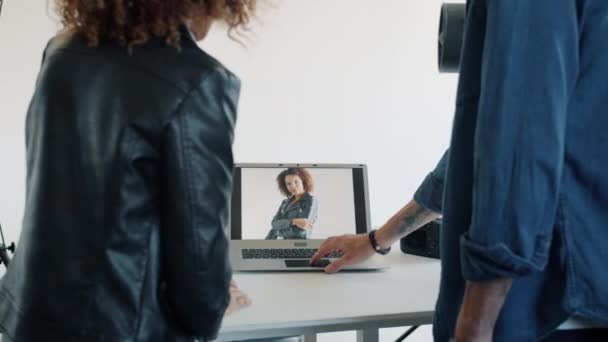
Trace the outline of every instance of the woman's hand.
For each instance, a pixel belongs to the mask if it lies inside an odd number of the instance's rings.
[[[301,229],[306,230],[308,230],[312,228],[312,225],[308,219],[301,218],[297,218],[292,220],[292,225],[294,225]]]
[[[251,299],[243,291],[239,289],[235,281],[231,280],[229,292],[230,298],[229,304],[225,312],[224,316],[230,315],[236,311],[240,310],[248,306],[252,303]]]

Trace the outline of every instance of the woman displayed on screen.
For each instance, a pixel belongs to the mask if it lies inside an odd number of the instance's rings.
[[[266,237],[267,240],[284,239],[305,239],[310,237],[315,222],[316,222],[318,210],[318,201],[311,193],[313,190],[313,180],[311,174],[304,168],[290,168],[281,172],[277,178],[277,183],[279,190],[285,197],[271,223],[271,228]]]

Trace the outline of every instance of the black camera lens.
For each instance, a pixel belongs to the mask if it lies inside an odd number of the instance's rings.
[[[440,73],[455,73],[459,72],[461,51],[464,32],[464,27],[466,12],[466,5],[463,3],[444,3],[441,8],[438,43],[438,64]]]

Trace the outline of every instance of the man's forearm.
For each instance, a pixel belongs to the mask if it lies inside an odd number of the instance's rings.
[[[456,329],[456,339],[458,342],[463,341],[491,341],[494,328],[497,319],[512,284],[512,279],[508,278],[502,278],[485,282],[473,282],[467,281],[464,298],[458,318]]]
[[[425,208],[419,204],[413,199],[391,218],[388,221],[383,227],[378,230],[376,237],[381,247],[388,247],[390,246],[401,238],[409,234],[417,229],[439,217],[439,214]]]

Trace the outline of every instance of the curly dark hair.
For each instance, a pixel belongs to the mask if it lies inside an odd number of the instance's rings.
[[[82,33],[93,47],[98,45],[101,39],[109,39],[129,48],[146,43],[152,37],[164,38],[169,45],[179,47],[180,37],[179,27],[188,19],[197,22],[222,21],[227,24],[229,33],[236,29],[247,29],[247,25],[254,14],[257,0],[55,0],[57,12],[65,29]]]
[[[287,188],[285,181],[286,176],[291,175],[295,175],[299,176],[302,181],[305,192],[312,192],[314,189],[313,179],[310,173],[307,169],[299,167],[289,168],[283,171],[278,175],[276,180],[279,189],[282,194],[286,197],[290,197],[292,195]]]

